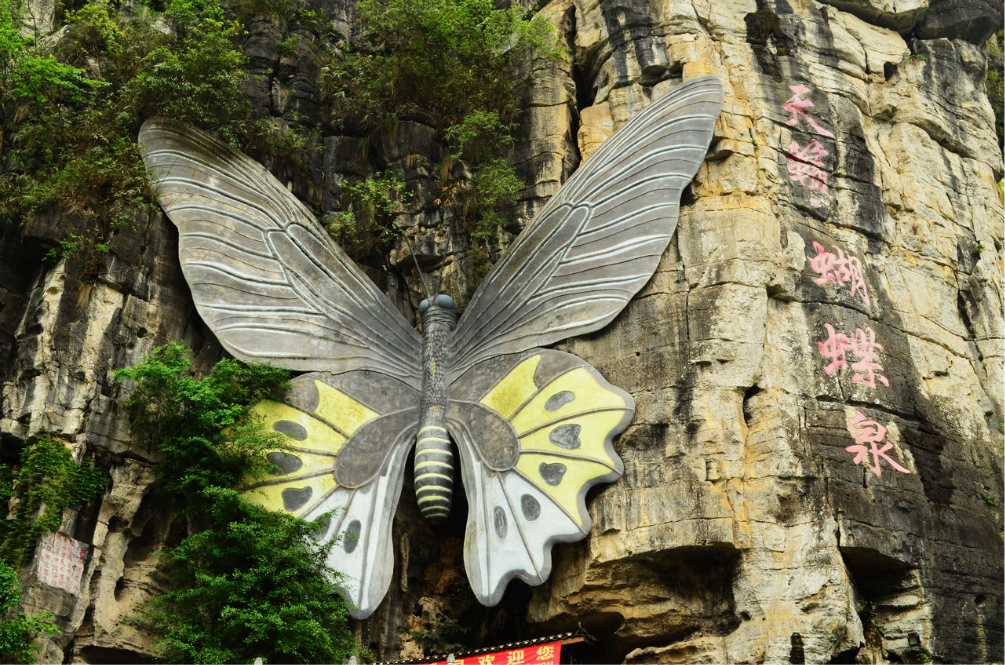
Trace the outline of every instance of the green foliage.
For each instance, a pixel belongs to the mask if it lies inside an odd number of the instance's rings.
[[[511,134],[515,128],[515,124],[504,121],[498,109],[487,110],[475,109],[463,117],[459,123],[451,125],[442,132],[451,147],[450,160],[464,159],[469,164],[480,164],[511,148],[513,143]]]
[[[246,364],[230,359],[220,360],[206,378],[199,380],[192,375],[189,351],[180,342],[157,348],[138,366],[116,371],[116,378],[135,381],[135,390],[125,405],[137,408],[138,415],[132,424],[135,430],[155,441],[164,458],[156,468],[168,491],[192,498],[210,487],[233,487],[244,474],[263,474],[275,469],[267,457],[267,452],[286,446],[284,436],[266,431],[262,423],[252,419],[250,406],[285,389],[289,378],[289,371],[269,365]]]
[[[432,621],[428,630],[413,630],[406,633],[409,639],[422,644],[426,656],[461,651],[468,647],[466,643],[466,637],[469,629],[461,625],[457,619],[447,618]]]
[[[323,9],[309,9],[305,0],[234,0],[228,3],[228,8],[234,11],[240,23],[246,23],[256,18],[265,18],[284,29],[284,37],[289,37],[289,29],[297,27],[317,32],[324,28],[327,20]]]
[[[271,118],[256,120],[245,128],[247,150],[252,154],[282,158],[294,165],[302,168],[308,165],[308,159],[311,152],[323,150],[324,148],[319,131],[294,124],[286,126]]]
[[[405,183],[389,173],[378,172],[374,178],[343,186],[341,190],[343,204],[340,211],[325,219],[325,227],[329,233],[352,258],[359,259],[377,246],[385,245],[402,233],[393,223],[396,207],[410,198],[410,193],[405,190]]]
[[[21,8],[12,1],[0,5],[0,85],[8,103],[2,108],[3,152],[9,167],[0,177],[0,220],[21,225],[50,208],[79,217],[81,230],[72,251],[93,251],[97,245],[109,245],[116,229],[125,224],[135,225],[156,207],[135,139],[141,120],[154,116],[173,117],[213,131],[235,143],[243,134],[242,122],[248,117],[248,103],[241,93],[243,54],[230,41],[242,31],[239,25],[225,20],[218,0],[167,0],[160,12],[139,4],[129,11],[108,0],[92,0],[69,14],[63,38],[42,44],[17,36]]]
[[[1005,30],[999,30],[987,43],[987,71],[985,83],[986,91],[994,109],[995,119],[995,125],[999,146],[1005,145],[1005,80],[1005,61],[1003,61],[1003,47],[1005,47]]]
[[[201,381],[192,375],[189,351],[179,343],[155,349],[140,365],[117,372],[117,378],[135,381],[135,390],[127,404],[136,409],[135,429],[155,442],[165,458],[155,467],[167,490],[183,498],[190,524],[197,530],[164,555],[167,592],[144,606],[132,622],[157,635],[157,654],[167,662],[247,662],[260,655],[272,662],[342,662],[360,650],[347,627],[347,608],[330,583],[338,577],[325,563],[335,541],[319,546],[315,539],[326,529],[327,521],[309,522],[288,515],[266,511],[243,500],[233,488],[246,474],[261,475],[275,469],[267,453],[286,447],[285,438],[252,419],[249,406],[286,388],[289,372],[270,366],[222,360]]]
[[[247,662],[259,655],[271,662],[343,662],[360,651],[347,626],[348,616],[346,605],[329,584],[335,574],[326,567],[326,558],[335,541],[319,547],[312,544],[328,523],[308,522],[283,514],[266,511],[242,500],[235,490],[212,487],[201,491],[200,499],[205,507],[206,530],[191,536],[166,554],[169,591],[146,606],[135,622],[159,634],[158,656],[168,662],[226,663]]]
[[[17,568],[29,560],[42,533],[57,531],[62,523],[63,512],[66,508],[102,496],[108,477],[104,470],[74,462],[70,452],[61,442],[46,438],[39,438],[31,441],[21,452],[20,463],[16,471],[5,469],[6,482],[0,483],[0,501],[5,505],[14,499],[12,513],[0,525],[0,560]]]
[[[471,251],[480,270],[487,268],[491,245],[496,240],[523,188],[508,160],[518,106],[515,83],[542,59],[558,59],[561,53],[552,25],[542,16],[532,16],[520,6],[497,10],[492,0],[363,0],[357,5],[362,36],[345,51],[328,54],[328,62],[322,69],[322,96],[332,109],[333,122],[365,135],[381,134],[394,138],[400,117],[414,117],[438,130],[449,150],[440,168],[443,192],[435,204],[454,207],[460,214],[471,240]]]
[[[52,614],[45,610],[34,616],[16,611],[22,597],[16,569],[0,562],[0,662],[9,663],[33,663],[39,649],[31,641],[43,632],[51,636],[61,632],[53,622]]]
[[[473,110],[495,110],[508,120],[516,111],[513,76],[519,67],[530,66],[535,58],[559,56],[553,30],[544,17],[529,18],[524,8],[495,9],[493,0],[362,0],[357,6],[363,37],[341,56],[335,56],[323,73],[324,91],[333,108],[335,119],[362,126],[367,131],[391,129],[402,111],[410,110],[427,116],[434,127],[443,128],[460,123]]]
[[[15,105],[30,103],[42,104],[55,100],[82,100],[96,83],[88,79],[84,70],[61,62],[38,46],[34,37],[21,35],[19,29],[20,22],[11,5],[7,2],[0,6],[0,96],[6,101]]]

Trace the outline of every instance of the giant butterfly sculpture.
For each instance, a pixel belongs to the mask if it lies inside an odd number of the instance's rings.
[[[241,360],[269,362],[310,373],[298,376],[282,402],[264,401],[254,407],[270,427],[290,437],[290,448],[272,453],[278,472],[246,489],[251,500],[310,520],[333,514],[323,539],[341,538],[329,562],[352,583],[342,583],[357,619],[369,616],[385,596],[393,570],[391,526],[413,443],[416,499],[424,517],[434,523],[449,514],[456,450],[469,507],[463,556],[471,587],[482,604],[496,605],[512,577],[537,586],[550,575],[552,544],[586,538],[591,526],[584,499],[590,486],[619,479],[624,468],[611,443],[633,418],[634,401],[579,357],[542,347],[605,327],[651,277],[675,229],[681,192],[703,162],[723,100],[722,82],[712,76],[687,81],[651,105],[611,136],[546,205],[482,282],[458,321],[452,298],[441,293],[420,303],[421,336],[329,237],[306,208],[259,164],[203,133],[169,120],[149,120],[138,136],[162,206],[180,232],[179,258],[200,314],[228,351]]]

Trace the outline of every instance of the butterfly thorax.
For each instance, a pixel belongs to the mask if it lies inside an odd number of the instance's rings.
[[[453,307],[441,307],[434,302],[420,309],[423,325],[423,375],[420,402],[420,417],[414,465],[416,497],[421,512],[430,522],[439,523],[446,519],[450,511],[454,473],[453,452],[446,425],[447,393],[447,340],[456,323],[456,313]]]
[[[446,365],[447,353],[447,342],[450,332],[454,329],[457,319],[455,310],[432,305],[422,314],[423,328],[423,371],[420,412],[422,418],[433,417],[444,418],[447,401]]]

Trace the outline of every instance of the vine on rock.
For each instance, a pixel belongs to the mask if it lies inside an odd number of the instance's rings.
[[[70,451],[59,441],[49,438],[39,438],[32,441],[22,450],[18,470],[2,469],[7,478],[0,486],[0,502],[13,506],[8,516],[0,525],[0,560],[11,566],[18,567],[25,565],[30,559],[40,536],[44,533],[54,533],[61,527],[65,508],[101,497],[108,480],[107,471],[74,462]]]
[[[101,496],[107,483],[107,473],[88,464],[79,464],[73,461],[71,453],[60,441],[49,438],[35,438],[21,452],[19,465],[15,468],[0,465],[0,505],[9,506],[9,512],[0,523],[0,662],[33,662],[39,649],[32,641],[40,634],[56,635],[60,632],[54,623],[52,614],[46,610],[32,616],[18,610],[22,597],[17,570],[30,561],[41,534],[57,532],[62,524],[65,509]]]

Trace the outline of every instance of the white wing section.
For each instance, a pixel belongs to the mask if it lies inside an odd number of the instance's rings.
[[[572,519],[539,490],[515,472],[493,472],[475,459],[471,464],[465,463],[462,470],[467,497],[470,505],[464,547],[464,562],[469,582],[476,596],[483,605],[493,606],[500,601],[510,580],[517,577],[532,586],[542,584],[551,572],[551,550],[554,543],[576,541],[589,534],[576,525]],[[528,519],[526,509],[532,507],[534,519]]]
[[[402,445],[392,457],[386,470],[371,483],[357,490],[340,488],[307,517],[312,520],[331,510],[337,511],[323,540],[334,538],[340,539],[329,555],[328,564],[345,577],[334,582],[353,606],[349,612],[355,619],[365,619],[371,615],[386,595],[394,571],[391,529],[402,486],[402,472],[409,448]]]

